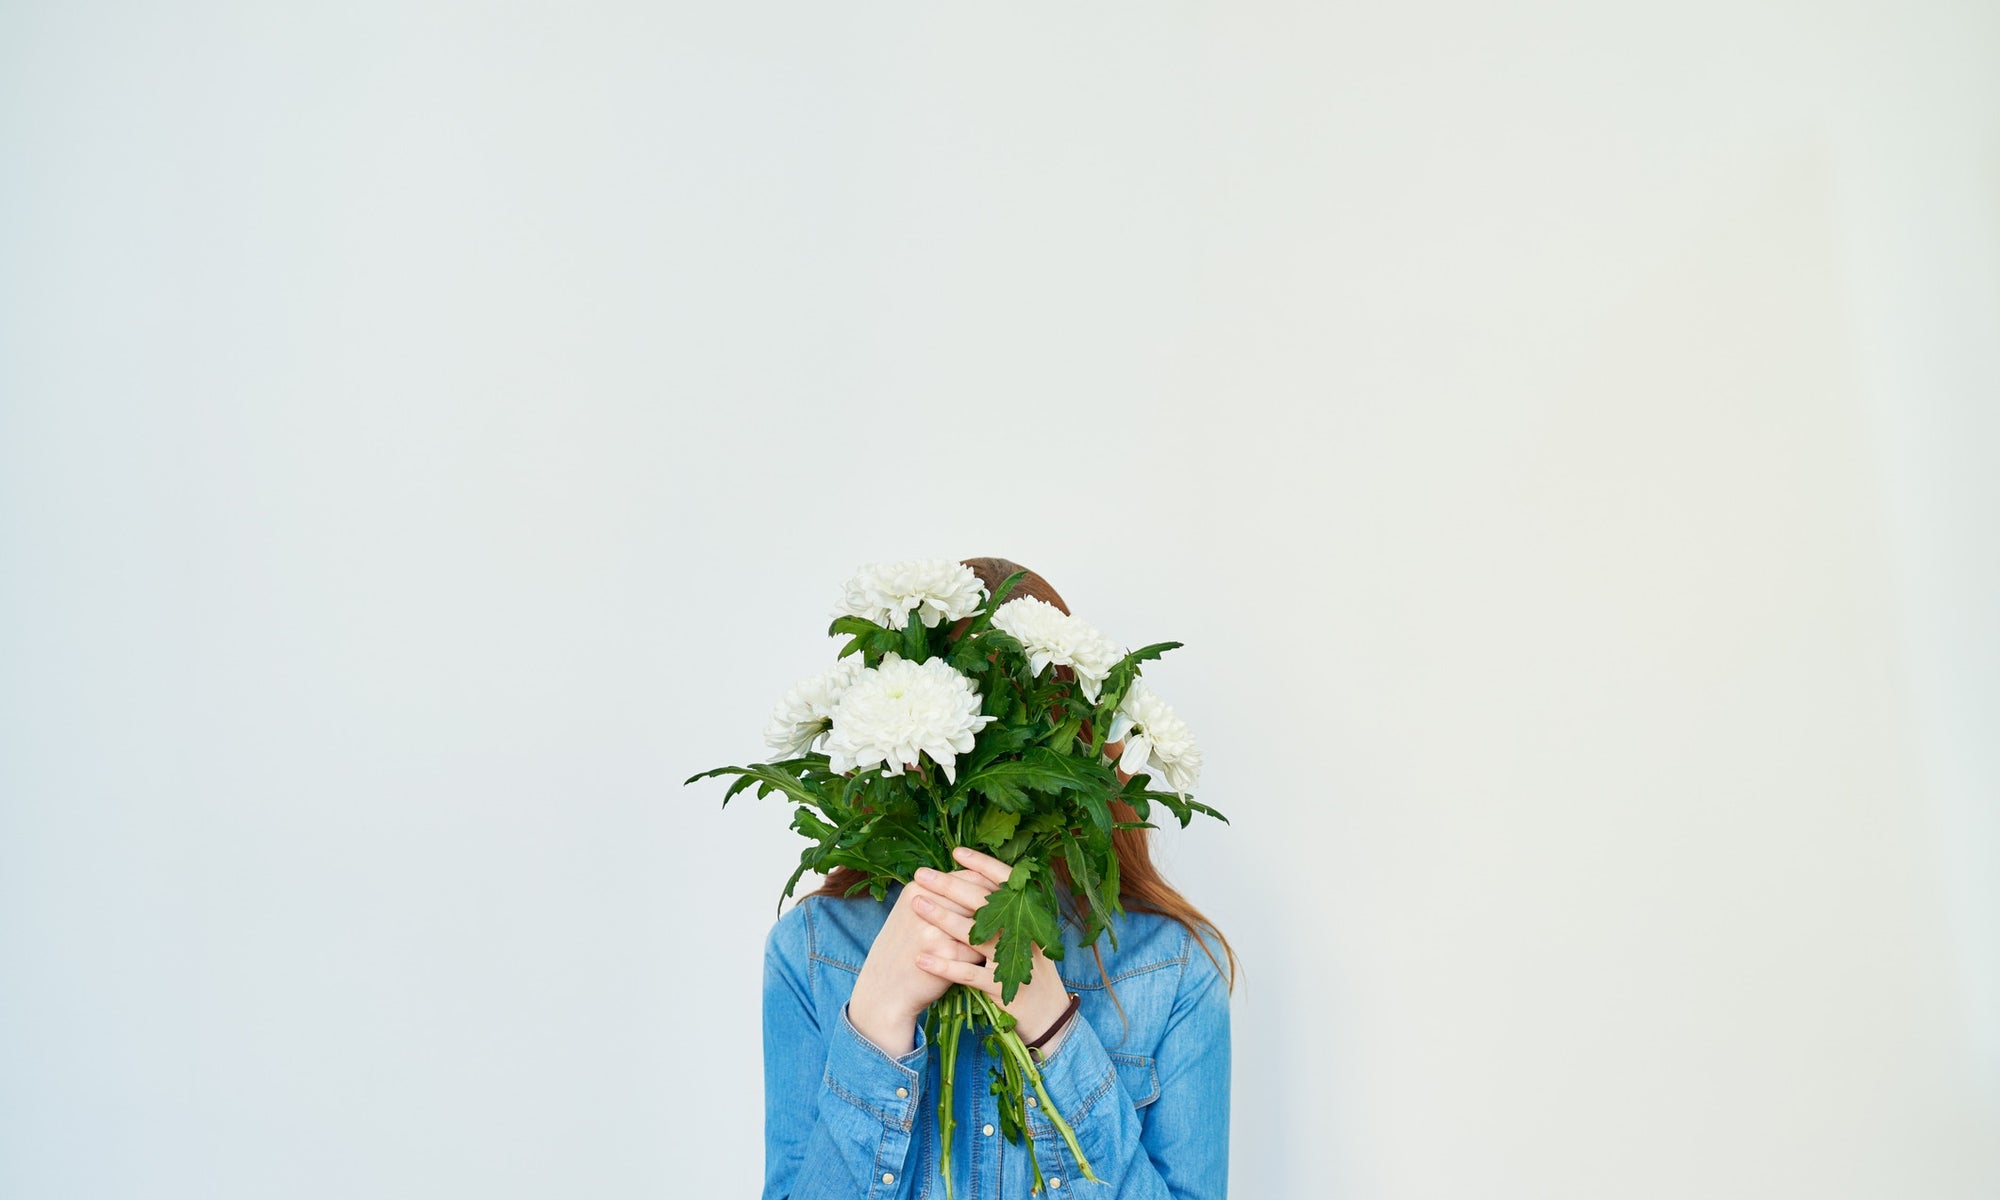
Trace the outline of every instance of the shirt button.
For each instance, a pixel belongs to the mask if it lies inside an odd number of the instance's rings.
[[[983,1126],[983,1134],[990,1137],[994,1132],[994,1126],[990,1123]]]
[[[894,1181],[894,1177],[892,1173],[885,1173],[882,1177],[883,1184],[892,1184]]]
[[[903,1087],[898,1087],[895,1094],[899,1098],[906,1098],[908,1094],[907,1088]]]
[[[1050,1189],[1059,1189],[1062,1185],[1062,1181],[1060,1177],[1052,1177],[1048,1180]]]
[[[1037,1107],[1037,1098],[1031,1095],[1026,1098],[1026,1103],[1028,1107]]]

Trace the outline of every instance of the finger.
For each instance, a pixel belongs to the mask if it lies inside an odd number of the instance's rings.
[[[948,874],[925,867],[917,869],[916,878],[927,890],[957,902],[970,913],[975,912],[986,903],[987,896],[995,886],[982,873],[967,869],[952,872]]]
[[[959,846],[954,849],[954,858],[965,866],[978,872],[990,880],[996,888],[1008,883],[1013,867],[992,856],[969,846]]]
[[[975,965],[959,961],[949,961],[928,954],[917,957],[917,966],[927,972],[957,983],[968,985],[996,996],[1000,995],[1000,986],[994,977],[992,967],[984,965]]]
[[[919,951],[947,961],[961,961],[975,966],[986,964],[989,960],[979,949],[970,946],[943,930],[933,927],[926,927],[926,932],[929,936],[919,942]]]
[[[917,897],[913,902],[913,907],[920,917],[950,935],[958,941],[970,946],[969,933],[974,921],[970,915],[960,913],[954,908],[949,910],[927,894]]]
[[[969,910],[958,902],[918,883],[913,882],[906,885],[904,891],[914,909],[918,900],[929,900],[946,911],[970,918],[976,909]]]

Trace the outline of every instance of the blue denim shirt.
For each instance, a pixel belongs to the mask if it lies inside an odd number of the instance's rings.
[[[1064,1191],[1119,1200],[1223,1200],[1227,1184],[1231,1065],[1228,983],[1184,925],[1158,914],[1132,912],[1116,920],[1120,946],[1114,951],[1106,934],[1098,941],[1116,1003],[1073,922],[1063,922],[1065,955],[1056,967],[1081,1006],[1040,1068],[1046,1088],[1102,1183],[1082,1179],[1063,1139],[1034,1106],[1026,1110],[1048,1196],[1060,1200]],[[897,884],[886,900],[807,895],[777,920],[766,941],[763,1001],[766,1161],[763,1200],[944,1200],[936,1106],[941,1064],[918,1021],[913,1050],[894,1058],[859,1034],[845,1008],[863,962],[902,886]],[[1025,1200],[1032,1182],[1025,1147],[1008,1142],[999,1128],[983,1037],[967,1036],[959,1041],[954,1088],[956,1128],[951,1165],[954,1200]],[[1203,937],[1218,961],[1227,963],[1220,941]]]

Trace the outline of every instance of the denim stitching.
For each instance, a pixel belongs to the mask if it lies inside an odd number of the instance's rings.
[[[1188,955],[1184,952],[1178,956],[1132,967],[1109,976],[1108,982],[1114,983],[1127,978],[1178,964],[1184,968],[1188,960]],[[1091,989],[1104,990],[1107,980],[1097,980],[1087,981],[1074,979],[1064,976],[1064,982],[1073,989]]]
[[[1137,1055],[1107,1051],[1107,1056],[1114,1060],[1114,1072],[1118,1063],[1122,1062],[1137,1068],[1144,1068],[1147,1072],[1150,1090],[1145,1096],[1133,1098],[1135,1110],[1158,1098],[1160,1088],[1156,1060],[1153,1056]]]
[[[910,1132],[912,1125],[912,1118],[908,1116],[897,1119],[846,1089],[832,1076],[831,1072],[827,1072],[822,1075],[825,1083],[836,1093],[849,1102],[887,1127],[892,1126],[906,1133]]]
[[[1115,1063],[1103,1079],[1078,1107],[1077,1112],[1062,1114],[1067,1122],[1074,1126],[1083,1120],[1095,1103],[1113,1088],[1117,1073]],[[1053,1124],[1031,1110],[1029,1118],[1029,1128],[1038,1141],[1045,1137],[1058,1138]]]

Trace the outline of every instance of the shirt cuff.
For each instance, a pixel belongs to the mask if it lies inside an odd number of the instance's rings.
[[[1037,1070],[1051,1101],[1076,1132],[1086,1152],[1095,1162],[1097,1151],[1093,1146],[1097,1123],[1089,1120],[1093,1112],[1118,1090],[1116,1066],[1096,1032],[1080,1010],[1057,1036]],[[1031,1133],[1039,1140],[1057,1138],[1052,1125],[1037,1107],[1030,1106],[1027,1118]]]
[[[923,1021],[916,1022],[913,1048],[901,1056],[892,1056],[867,1039],[852,1022],[846,1003],[841,1007],[840,1032],[832,1040],[825,1071],[825,1081],[829,1088],[843,1099],[886,1125],[909,1133],[919,1110],[923,1080],[930,1048]]]

